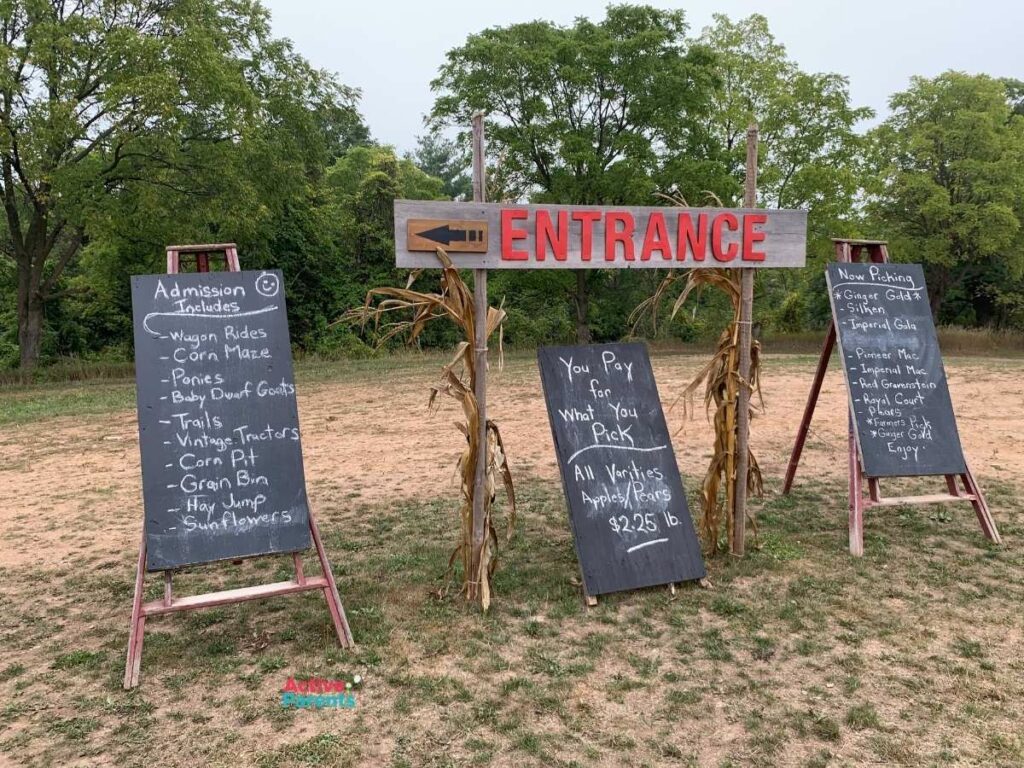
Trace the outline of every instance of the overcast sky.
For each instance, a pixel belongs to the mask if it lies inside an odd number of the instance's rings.
[[[721,12],[735,19],[759,12],[767,16],[772,32],[804,70],[837,72],[848,76],[854,106],[869,105],[884,117],[889,94],[905,88],[912,75],[932,76],[950,69],[1024,79],[1024,0],[976,0],[972,2],[933,0],[831,0],[673,2],[647,1],[653,6],[685,9],[693,35],[711,22],[712,13]],[[449,49],[460,45],[468,34],[490,27],[544,18],[564,25],[580,15],[601,20],[607,3],[600,0],[475,0],[263,0],[271,11],[274,34],[294,40],[297,50],[318,67],[335,71],[343,82],[362,90],[361,111],[375,139],[404,151],[413,148],[433,99],[429,84]]]

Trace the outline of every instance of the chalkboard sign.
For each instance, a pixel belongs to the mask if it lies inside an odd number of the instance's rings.
[[[310,545],[310,531],[282,274],[276,271],[135,276],[132,281],[137,390],[148,570],[162,570],[212,561],[302,550]]]
[[[646,349],[641,343],[540,348],[538,353],[540,373],[577,552],[588,596],[703,578],[705,569]]]
[[[966,469],[921,266],[912,264],[830,263],[826,274],[864,473],[870,477],[962,474]]]

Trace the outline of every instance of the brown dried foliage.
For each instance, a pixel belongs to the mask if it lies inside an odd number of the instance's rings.
[[[449,560],[446,578],[452,575],[457,558],[462,562],[462,590],[469,599],[478,600],[485,612],[491,603],[491,579],[496,568],[499,543],[492,512],[500,478],[508,503],[506,540],[513,534],[516,514],[515,490],[498,425],[487,419],[486,468],[483,506],[485,519],[483,541],[473,545],[473,512],[475,470],[479,447],[479,420],[475,388],[477,374],[474,351],[476,321],[473,295],[443,249],[436,252],[442,268],[439,293],[428,293],[410,289],[421,271],[411,273],[405,288],[383,287],[368,291],[364,306],[347,312],[343,320],[362,324],[373,323],[379,345],[396,336],[404,335],[408,343],[413,344],[430,321],[446,317],[460,328],[464,339],[456,347],[454,357],[442,368],[440,381],[431,388],[427,407],[436,408],[438,394],[449,395],[461,404],[465,420],[455,423],[467,442],[457,464],[461,482],[460,530],[458,542]],[[486,319],[486,338],[498,331],[500,356],[502,327],[506,314],[502,307],[489,307]],[[412,318],[391,319],[394,313],[404,315],[412,311]]]
[[[635,308],[629,319],[634,326],[649,312],[656,329],[658,308],[677,282],[682,281],[683,287],[673,303],[670,319],[675,317],[693,291],[708,287],[720,290],[730,299],[734,310],[733,320],[720,336],[714,355],[683,391],[673,406],[681,402],[685,415],[692,416],[696,394],[703,384],[705,409],[713,420],[715,435],[714,451],[702,484],[702,512],[700,527],[708,552],[715,553],[732,539],[735,480],[737,472],[737,429],[738,397],[741,386],[747,386],[757,395],[761,411],[764,407],[760,386],[760,342],[752,340],[749,382],[742,381],[739,372],[739,352],[740,270],[703,268],[690,270],[682,274],[671,269],[653,294]],[[746,480],[748,492],[760,497],[763,493],[763,481],[756,458],[748,447],[748,471]],[[756,537],[756,520],[748,511],[747,518]],[[686,202],[680,198],[667,198],[676,205],[685,206]],[[757,413],[751,396],[751,418]],[[725,538],[721,536],[723,518],[726,525]]]

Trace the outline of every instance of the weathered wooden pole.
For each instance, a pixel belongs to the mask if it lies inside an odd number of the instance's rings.
[[[737,397],[737,408],[736,473],[733,499],[731,553],[741,557],[745,551],[745,533],[749,455],[749,421],[751,388],[750,384],[754,269],[747,268],[740,271],[740,302],[738,326],[738,345],[739,349],[738,374],[740,379]],[[756,208],[758,138],[758,126],[751,122],[747,131],[744,208]]]
[[[486,573],[481,573],[481,560],[486,539],[485,495],[486,491],[487,433],[486,389],[487,375],[487,322],[488,306],[486,269],[474,269],[474,301],[475,335],[474,361],[475,381],[474,393],[478,412],[477,450],[473,496],[473,549],[470,559],[473,573],[467,575],[470,598],[479,599],[482,579],[486,578]],[[484,112],[477,112],[472,116],[473,196],[474,202],[486,202],[484,148]]]

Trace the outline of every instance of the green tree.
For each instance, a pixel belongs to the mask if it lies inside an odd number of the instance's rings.
[[[464,45],[449,52],[432,87],[437,95],[431,115],[434,126],[468,126],[475,111],[485,111],[488,151],[496,161],[491,176],[499,183],[498,196],[574,204],[654,203],[659,173],[672,161],[674,182],[686,194],[714,188],[724,175],[724,165],[704,162],[714,148],[709,148],[704,125],[717,82],[714,57],[706,47],[688,42],[683,11],[662,11],[647,6],[612,5],[599,23],[580,17],[569,27],[541,21],[491,28],[469,36]],[[597,283],[612,278],[587,269],[572,275],[550,275],[546,281],[572,300],[579,340],[590,340],[590,293]]]
[[[721,14],[714,15],[714,24],[703,31],[700,41],[716,53],[721,82],[708,123],[708,132],[725,146],[732,173],[742,180],[745,158],[745,136],[748,125],[755,121],[759,127],[758,204],[771,208],[810,208],[831,220],[848,216],[863,180],[859,175],[865,142],[856,130],[858,123],[873,116],[871,108],[851,106],[847,78],[836,73],[810,73],[802,71],[771,34],[766,17],[756,14],[736,22]]]
[[[307,65],[285,42],[271,39],[267,12],[256,2],[131,0],[116,3],[88,0],[72,4],[50,0],[14,0],[0,4],[0,128],[0,182],[5,216],[2,249],[15,264],[18,341],[21,367],[31,370],[40,356],[46,305],[58,296],[62,280],[84,246],[119,237],[138,244],[140,233],[127,231],[131,222],[140,223],[143,232],[212,233],[220,222],[262,209],[260,186],[287,187],[280,178],[258,176],[261,171],[296,170],[282,159],[285,148],[296,150],[300,176],[317,165],[313,155],[339,151],[362,125],[354,108],[355,94]],[[191,200],[188,226],[172,226],[168,217],[187,208],[177,202]],[[281,124],[300,129],[282,145]]]
[[[1017,79],[1006,78],[1002,80],[1007,90],[1007,98],[1014,114],[1024,116],[1024,81]]]
[[[856,234],[859,219],[858,196],[865,182],[867,141],[857,129],[860,122],[874,116],[870,108],[852,106],[846,77],[833,73],[810,73],[802,70],[770,32],[767,18],[756,14],[736,22],[716,13],[713,24],[704,30],[699,40],[716,53],[721,81],[708,122],[707,131],[725,147],[730,174],[741,184],[744,175],[746,130],[753,121],[759,128],[758,205],[770,208],[808,208],[809,252],[813,260],[825,260],[831,255],[831,236]],[[773,299],[756,303],[775,325],[790,330],[801,323],[794,313],[802,313],[805,302],[798,296],[807,292],[827,304],[817,271],[770,270],[759,276],[759,292]],[[738,204],[740,200],[733,197],[727,204]]]
[[[1004,323],[1021,308],[1021,284],[1024,266],[1024,116],[1014,113],[1014,91],[1006,83],[990,77],[950,71],[931,79],[914,77],[909,89],[890,98],[891,116],[871,134],[876,144],[880,181],[870,197],[870,209],[884,228],[896,254],[924,264],[934,314],[943,322]]]
[[[414,164],[428,175],[443,180],[443,192],[446,197],[453,200],[472,200],[471,158],[463,151],[455,140],[447,138],[437,131],[418,137],[416,151],[407,156]]]
[[[343,301],[347,307],[361,304],[369,287],[393,284],[402,277],[395,267],[393,202],[396,198],[413,199],[444,199],[443,181],[425,173],[408,158],[398,158],[391,147],[368,146],[352,148],[336,161],[327,173],[327,184],[340,231],[340,258],[345,267],[346,276]]]

